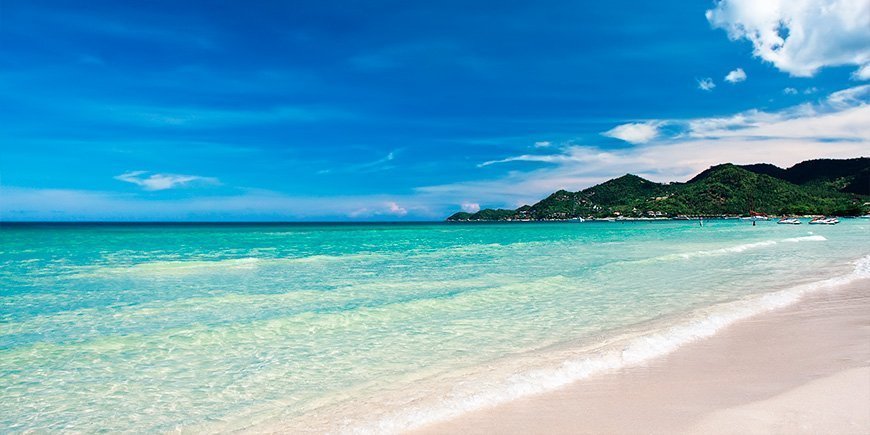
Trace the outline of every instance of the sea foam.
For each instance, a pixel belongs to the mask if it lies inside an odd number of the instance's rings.
[[[698,257],[736,253],[740,253],[751,250],[774,246],[781,242],[792,243],[810,241],[827,241],[826,237],[819,235],[812,235],[808,236],[796,237],[777,240],[767,240],[756,242],[741,244],[729,247],[710,250],[702,250],[686,253],[676,254],[677,257],[686,259]]]
[[[504,377],[500,380],[488,379],[476,382],[465,381],[448,393],[433,400],[416,400],[417,404],[383,415],[376,421],[361,424],[347,419],[341,428],[331,428],[342,433],[397,433],[457,417],[468,412],[494,406],[532,395],[555,390],[594,375],[634,366],[668,354],[691,342],[710,337],[730,325],[753,316],[792,305],[807,295],[836,288],[858,280],[870,278],[870,254],[855,261],[855,267],[851,273],[731,302],[721,304],[694,312],[676,324],[626,336],[608,342],[596,349],[582,349],[581,354],[566,358],[559,364],[517,372]],[[824,240],[823,236],[817,236],[808,240]]]

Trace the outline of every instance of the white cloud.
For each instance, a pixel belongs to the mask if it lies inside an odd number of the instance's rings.
[[[747,76],[742,68],[738,68],[731,71],[725,76],[724,80],[730,83],[735,84],[746,80]]]
[[[0,219],[15,220],[217,220],[331,220],[352,218],[364,220],[369,219],[397,219],[411,216],[430,219],[443,219],[448,211],[455,209],[456,199],[442,201],[438,198],[406,195],[402,196],[366,195],[331,197],[292,196],[273,191],[249,189],[237,194],[178,198],[147,198],[131,193],[62,189],[37,189],[0,185]]]
[[[708,118],[653,120],[647,122],[661,127],[656,138],[646,143],[614,149],[568,144],[547,154],[530,154],[506,157],[486,164],[522,161],[547,164],[521,170],[509,167],[495,178],[469,179],[448,184],[422,186],[405,195],[356,195],[321,197],[291,196],[275,192],[247,190],[240,194],[154,198],[139,194],[49,189],[26,189],[0,185],[0,219],[133,220],[214,219],[279,220],[382,219],[442,219],[460,207],[471,211],[482,203],[503,207],[531,204],[558,189],[581,189],[626,173],[633,173],[655,181],[680,181],[688,179],[709,166],[725,162],[741,164],[767,162],[783,166],[814,158],[846,158],[869,155],[870,142],[870,84],[835,92],[813,104],[804,104],[773,112],[754,110]],[[151,178],[145,173],[127,173],[126,177],[142,181]],[[494,170],[481,171],[481,177],[493,175]]]
[[[659,134],[658,124],[653,122],[647,122],[645,123],[631,123],[620,125],[601,134],[606,136],[618,139],[635,144],[640,144],[648,142],[656,138]]]
[[[864,106],[868,104],[868,99],[870,99],[870,85],[862,85],[835,92],[829,95],[826,102],[836,108],[850,107],[855,106]]]
[[[802,92],[806,95],[810,95],[815,93],[818,92],[818,88],[814,87],[810,87],[808,88],[807,88]]]
[[[337,173],[367,173],[383,171],[396,168],[392,162],[396,159],[396,151],[391,151],[384,157],[376,160],[355,164],[348,165],[343,167],[322,169],[317,171],[317,174],[323,175]]]
[[[771,124],[785,119],[807,117],[815,115],[817,111],[810,105],[804,104],[791,107],[778,112],[765,112],[754,109],[734,114],[730,116],[699,118],[682,121],[671,121],[671,123],[682,125],[685,130],[682,135],[693,138],[704,137],[712,137],[723,134]]]
[[[512,162],[517,161],[535,162],[552,163],[558,163],[562,158],[558,155],[539,155],[525,154],[518,156],[510,157],[503,159],[486,161],[477,165],[479,167],[486,167],[495,164]]]
[[[716,86],[715,82],[710,78],[709,77],[698,80],[698,88],[705,91],[712,91]]]
[[[132,171],[114,177],[115,179],[135,184],[149,191],[167,190],[192,184],[219,184],[218,179],[211,177],[206,177],[193,175],[171,174],[156,173],[149,175],[147,171]]]
[[[794,76],[808,77],[813,75],[821,68],[830,66],[854,65],[859,67],[853,77],[863,80],[870,78],[870,2],[862,0],[722,0],[705,15],[713,27],[725,29],[731,40],[747,39],[753,44],[755,56],[771,63],[779,69]]]
[[[400,206],[395,202],[388,202],[387,205],[388,210],[389,214],[395,215],[398,216],[403,216],[407,215],[408,211],[404,208]]]
[[[361,207],[347,213],[347,216],[351,218],[370,218],[388,215],[396,217],[405,217],[408,213],[408,209],[399,205],[396,201],[387,201],[373,206],[372,205]]]
[[[475,203],[465,202],[461,204],[461,209],[466,212],[470,213],[474,213],[478,212],[481,208],[479,204],[477,203]]]
[[[534,146],[537,148],[549,147],[553,144],[549,141],[538,141],[534,143]]]
[[[791,87],[787,87],[783,89],[783,93],[787,95],[796,95],[798,92],[799,91],[795,88]]]
[[[566,147],[553,154],[511,156],[485,164],[490,165],[517,161],[549,163],[543,167],[526,171],[512,170],[495,180],[476,180],[419,188],[419,193],[432,196],[473,196],[494,204],[532,203],[558,189],[578,190],[626,173],[634,173],[659,182],[686,180],[712,165],[727,162],[742,164],[767,162],[787,167],[803,160],[818,158],[848,158],[867,155],[870,148],[870,96],[870,84],[839,91],[814,105],[804,104],[773,112],[752,110],[722,117],[649,121],[668,126],[667,135],[661,128],[657,139],[630,148],[605,150],[597,147],[577,145]]]

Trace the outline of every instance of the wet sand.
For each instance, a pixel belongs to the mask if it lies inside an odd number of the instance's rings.
[[[536,433],[559,434],[593,433],[597,434],[748,433],[783,433],[870,434],[870,280],[861,280],[838,289],[816,293],[789,307],[755,316],[731,326],[710,338],[691,343],[668,355],[637,366],[588,378],[562,389],[462,415],[456,419],[425,427],[415,433],[428,434],[521,434]]]

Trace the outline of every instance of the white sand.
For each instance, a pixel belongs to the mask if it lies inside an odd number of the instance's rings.
[[[419,433],[484,434],[569,433],[662,433],[721,433],[736,434],[759,433],[783,433],[870,434],[870,280],[863,280],[836,291],[819,293],[785,309],[760,315],[734,325],[711,338],[690,344],[665,357],[654,360],[641,367],[633,367],[583,380],[563,389],[466,414],[456,419],[423,428]]]
[[[813,381],[768,399],[710,413],[692,428],[691,432],[712,434],[759,434],[780,433],[784,434],[813,433],[830,433],[834,427],[840,433],[867,433],[870,426],[870,367],[861,367],[842,371],[836,374]]]

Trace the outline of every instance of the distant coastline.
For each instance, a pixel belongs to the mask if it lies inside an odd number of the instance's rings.
[[[711,167],[684,183],[673,182],[665,184],[650,181],[636,175],[628,174],[577,192],[560,190],[533,205],[525,205],[516,209],[484,209],[474,213],[457,212],[446,219],[451,222],[508,221],[554,221],[589,220],[657,220],[699,218],[735,218],[755,213],[774,216],[817,216],[822,215],[855,216],[863,215],[870,211],[870,157],[838,160],[826,159],[804,161],[785,170],[770,164],[736,165],[728,163]]]

